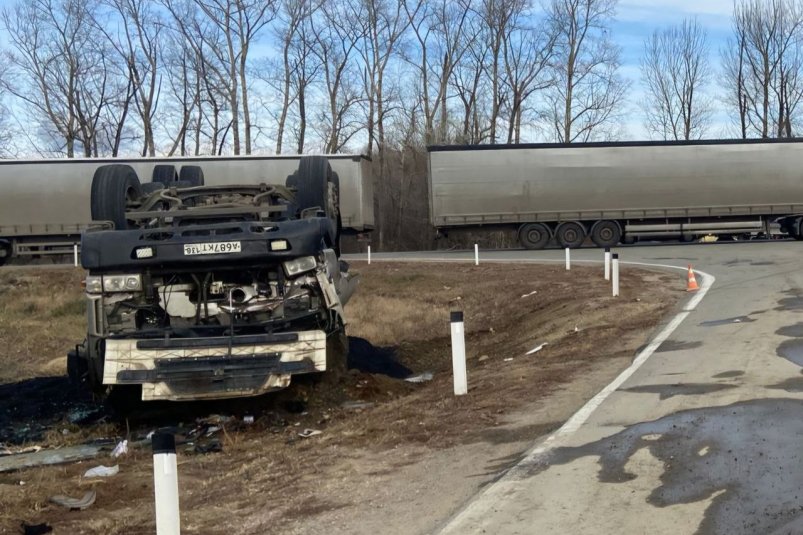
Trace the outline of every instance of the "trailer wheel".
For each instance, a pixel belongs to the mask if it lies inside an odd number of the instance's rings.
[[[114,223],[116,229],[128,229],[128,223],[126,217],[126,211],[127,203],[141,197],[141,187],[140,182],[133,168],[127,165],[117,164],[100,166],[94,173],[91,189],[91,213],[93,221],[110,221]]]
[[[579,222],[564,222],[556,229],[556,236],[559,244],[564,248],[577,248],[581,246],[585,240],[586,236],[586,230]]]
[[[325,157],[317,156],[307,156],[300,159],[298,171],[287,178],[286,186],[296,188],[295,199],[295,205],[299,212],[316,207],[325,212],[326,216],[336,224],[337,212],[335,203],[339,194],[338,187],[339,178],[332,172],[330,164]]]
[[[175,166],[162,164],[163,165],[156,165],[153,170],[152,175],[152,182],[157,182],[169,187],[173,183],[178,180],[178,175]]]
[[[0,266],[1,266],[8,262],[12,255],[12,248],[11,243],[0,239]]]
[[[616,245],[620,242],[622,235],[621,228],[617,222],[608,220],[603,220],[595,223],[591,231],[591,237],[593,242],[599,247],[612,247]]]
[[[186,165],[181,167],[178,180],[192,185],[189,187],[197,187],[204,186],[204,182],[205,184],[203,169],[199,166]]]
[[[541,223],[529,223],[521,226],[518,232],[518,239],[521,245],[527,249],[543,249],[549,242],[551,238],[551,233],[548,227]]]

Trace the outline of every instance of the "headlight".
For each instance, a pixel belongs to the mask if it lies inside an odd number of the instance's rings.
[[[126,275],[87,276],[86,281],[86,289],[87,293],[103,293],[142,291],[142,286],[141,275],[137,274],[128,274]]]
[[[317,262],[314,256],[306,256],[282,263],[287,276],[292,277],[314,269],[317,267]]]

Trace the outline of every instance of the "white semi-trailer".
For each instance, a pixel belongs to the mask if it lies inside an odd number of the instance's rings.
[[[770,226],[777,222],[784,233],[799,239],[803,236],[803,140],[705,141],[689,142],[630,142],[563,145],[553,144],[451,146],[429,146],[431,221],[440,232],[455,228],[517,229],[521,246],[533,249],[543,248],[554,240],[562,247],[580,247],[588,237],[601,248],[642,238],[677,238],[688,240],[707,234],[742,236],[770,233]]]
[[[99,226],[92,220],[90,203],[91,185],[95,171],[102,165],[123,164],[131,166],[143,182],[153,179],[168,182],[182,179],[182,169],[202,167],[205,185],[281,183],[298,168],[301,155],[280,156],[191,157],[185,158],[9,160],[0,160],[0,264],[14,257],[23,256],[72,253],[74,245],[80,242],[80,233],[91,226]],[[341,225],[345,233],[370,231],[374,226],[372,178],[369,159],[360,155],[326,155],[332,169],[339,177]]]

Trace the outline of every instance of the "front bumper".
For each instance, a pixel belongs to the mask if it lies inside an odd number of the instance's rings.
[[[252,396],[287,387],[293,374],[319,372],[326,370],[326,334],[322,331],[304,331],[277,334],[227,337],[174,339],[106,339],[103,379],[105,385],[142,384],[142,400],[195,400]]]

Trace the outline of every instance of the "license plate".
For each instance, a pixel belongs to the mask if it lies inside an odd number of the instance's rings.
[[[188,244],[184,245],[184,255],[196,255],[219,254],[236,253],[241,252],[241,241],[232,241],[230,242],[216,242],[206,243]]]

